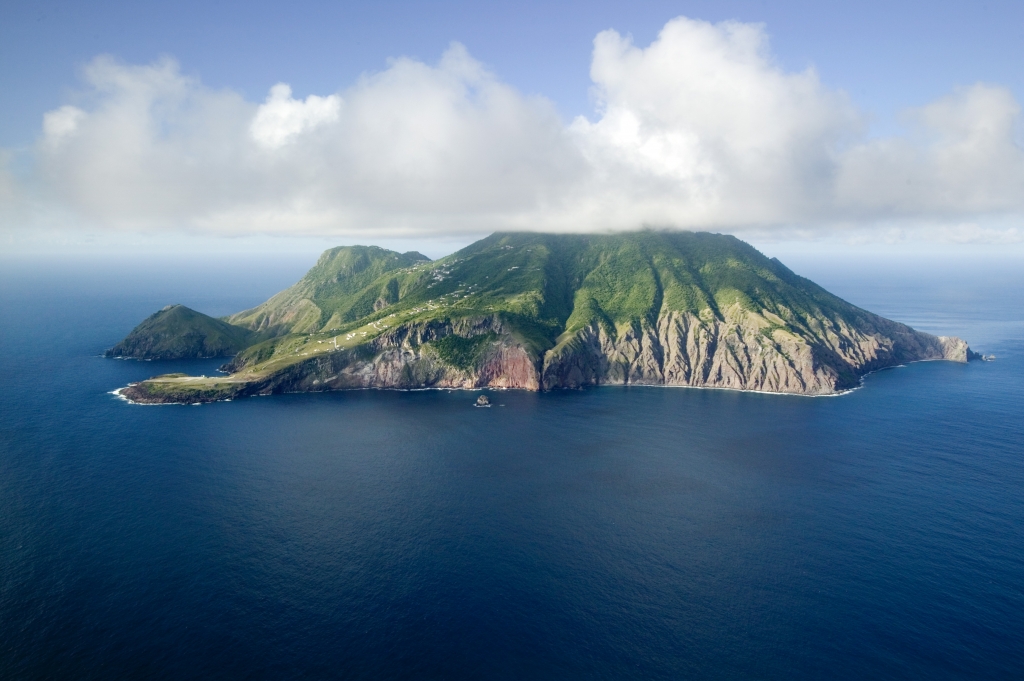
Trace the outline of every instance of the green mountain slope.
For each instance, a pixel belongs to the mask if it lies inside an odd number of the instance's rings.
[[[410,273],[430,262],[426,256],[413,252],[402,254],[376,247],[355,246],[330,249],[323,254],[315,265],[298,283],[255,308],[232,315],[227,319],[230,323],[272,336],[315,331],[345,324],[370,314],[384,305],[396,302],[400,297],[402,285]]]
[[[228,366],[233,376],[200,384],[169,379],[141,384],[133,390],[142,401],[210,399],[260,392],[368,387],[487,386],[544,389],[606,383],[685,385],[821,394],[852,388],[867,371],[908,361],[946,358],[966,361],[970,353],[963,341],[933,337],[852,306],[732,236],[682,232],[644,232],[614,235],[554,235],[499,232],[439,261],[367,247],[330,249],[300,282],[258,307],[227,318],[265,339],[246,348]]]
[[[109,357],[128,357],[140,359],[163,359],[208,358],[234,355],[254,342],[254,334],[248,330],[208,316],[181,305],[169,305],[145,320],[122,341],[104,353]]]

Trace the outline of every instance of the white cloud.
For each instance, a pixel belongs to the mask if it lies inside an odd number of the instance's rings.
[[[906,117],[915,134],[911,138],[869,141],[852,149],[842,159],[836,185],[838,206],[855,215],[901,217],[966,215],[993,212],[1020,212],[1024,206],[1024,151],[1015,143],[1014,132],[1020,121],[1020,106],[1006,88],[979,84],[956,92],[922,108],[909,111]]]
[[[148,66],[127,66],[103,56],[87,66],[84,75],[95,105],[84,115],[51,113],[49,121],[74,118],[75,128],[55,142],[48,127],[37,151],[37,185],[43,201],[66,208],[92,224],[103,226],[188,226],[207,211],[248,198],[253,190],[247,185],[254,180],[248,157],[255,153],[245,126],[257,108],[234,93],[212,91],[181,75],[175,62],[166,59]]]
[[[69,104],[44,114],[43,121],[43,131],[45,143],[52,146],[57,146],[65,138],[75,133],[86,114],[80,109]]]
[[[549,101],[523,96],[491,74],[456,43],[435,67],[408,59],[395,59],[384,72],[368,75],[342,94],[294,100],[286,85],[276,85],[263,105],[253,105],[230,91],[214,91],[181,74],[174,62],[166,60],[150,66],[126,66],[106,57],[95,60],[84,73],[98,104],[85,115],[76,115],[74,133],[62,135],[58,145],[45,135],[38,149],[38,181],[49,197],[95,225],[135,228],[180,228],[227,234],[255,233],[403,235],[430,232],[484,231],[508,223],[510,216],[531,213],[547,195],[557,196],[584,168],[566,130]],[[47,115],[51,121],[69,116],[60,110]]]
[[[325,97],[310,95],[304,101],[293,99],[290,85],[279,83],[272,87],[265,103],[259,107],[250,127],[251,133],[256,142],[265,147],[273,149],[278,148],[297,135],[327,123],[336,122],[340,115],[342,100],[336,95]]]
[[[210,89],[183,74],[171,59],[137,67],[100,56],[84,72],[91,107],[64,106],[45,114],[33,178],[27,183],[43,204],[67,211],[93,226],[190,230],[215,234],[319,234],[376,237],[477,233],[508,228],[584,231],[636,228],[647,225],[757,232],[819,233],[824,229],[858,229],[904,221],[916,230],[929,223],[943,240],[1006,239],[1024,210],[1024,154],[1016,141],[1021,109],[1008,89],[976,84],[906,114],[907,135],[885,139],[866,138],[865,116],[844,93],[825,87],[812,69],[789,73],[773,61],[762,26],[730,22],[714,25],[681,17],[668,23],[653,44],[642,48],[612,30],[596,36],[591,73],[598,110],[565,126],[547,99],[522,95],[474,60],[462,46],[454,43],[435,66],[402,57],[338,93],[294,98],[288,84],[277,83],[261,105],[230,91]],[[995,215],[1000,229],[980,224]]]
[[[602,111],[596,123],[578,118],[572,127],[606,186],[593,194],[598,214],[605,215],[612,228],[632,221],[681,226],[729,226],[773,223],[817,214],[826,200],[835,164],[844,144],[861,130],[861,116],[843,94],[824,89],[813,70],[787,74],[771,62],[765,34],[759,26],[728,22],[717,25],[680,18],[668,23],[652,46],[639,48],[612,30],[597,35],[591,72]]]

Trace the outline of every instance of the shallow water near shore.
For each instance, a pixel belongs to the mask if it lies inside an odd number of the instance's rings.
[[[109,393],[127,382],[174,371],[212,375],[223,361],[141,362],[99,357],[145,316],[174,301],[217,316],[249,307],[297,279],[304,267],[254,270],[240,263],[235,270],[79,269],[9,268],[0,275],[4,381],[0,398],[0,677],[7,678],[567,678],[931,678],[1019,678],[1024,660],[1024,276],[1011,267],[959,275],[927,268],[914,272],[795,269],[855,304],[932,333],[960,335],[996,362],[919,363],[870,375],[862,389],[828,400],[713,390],[613,387],[542,394],[488,391],[493,409],[473,409],[478,392],[346,392],[254,398],[197,406],[130,406]]]

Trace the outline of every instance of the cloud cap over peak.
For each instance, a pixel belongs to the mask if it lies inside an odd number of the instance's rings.
[[[45,114],[31,177],[18,185],[5,170],[4,202],[14,205],[18,191],[93,226],[139,229],[188,229],[217,234],[432,236],[509,229],[564,231],[626,230],[652,226],[740,231],[849,229],[900,220],[950,229],[991,215],[1003,220],[1024,213],[1024,155],[1015,137],[1020,125],[1020,106],[1007,89],[989,83],[970,86],[907,113],[905,136],[874,140],[866,135],[865,116],[844,93],[824,86],[813,69],[789,73],[774,62],[763,26],[733,22],[714,24],[681,17],[668,22],[651,44],[643,48],[611,29],[595,37],[591,73],[597,110],[566,125],[548,100],[516,91],[454,42],[435,65],[401,57],[336,94],[295,96],[287,83],[274,84],[263,103],[250,102],[230,90],[214,90],[183,74],[172,59],[137,67],[99,56],[83,70],[88,105],[63,106]]]

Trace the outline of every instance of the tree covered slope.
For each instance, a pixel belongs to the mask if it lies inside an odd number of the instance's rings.
[[[208,316],[181,305],[169,305],[145,320],[123,340],[104,354],[109,357],[126,357],[142,359],[210,358],[234,355],[254,342],[254,334],[248,330]]]
[[[431,263],[426,256],[413,252],[402,254],[376,247],[353,246],[330,249],[323,254],[315,265],[298,283],[255,308],[227,317],[228,322],[270,336],[309,332],[353,322],[372,313],[381,307],[398,301],[400,292],[397,274]]]
[[[228,364],[232,376],[203,382],[163,379],[146,382],[131,389],[141,401],[195,401],[253,393],[362,387],[512,387],[546,389],[608,383],[688,385],[824,395],[855,386],[864,372],[922,358],[966,361],[971,354],[963,340],[933,337],[853,306],[731,236],[706,233],[648,232],[612,235],[555,235],[499,232],[439,261],[372,247],[335,248],[327,251],[301,281],[259,306],[225,319],[251,335],[252,342]]]

